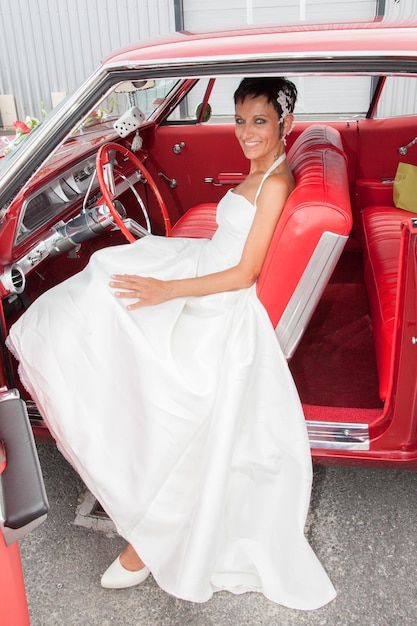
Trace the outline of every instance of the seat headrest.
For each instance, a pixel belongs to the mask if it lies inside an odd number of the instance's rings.
[[[305,129],[295,141],[291,147],[287,154],[287,160],[290,166],[296,161],[300,154],[318,147],[327,147],[332,148],[344,154],[342,141],[339,131],[333,127],[316,124]]]

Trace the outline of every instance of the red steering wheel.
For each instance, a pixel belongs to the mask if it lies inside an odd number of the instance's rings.
[[[130,232],[116,208],[114,202],[115,187],[112,160],[114,152],[120,153],[123,157],[129,159],[147,182],[155,197],[163,217],[165,232],[166,237],[171,235],[171,224],[169,215],[164,201],[153,179],[146,168],[136,155],[126,148],[116,143],[109,142],[101,146],[97,154],[96,160],[97,176],[101,192],[108,208],[115,222],[123,234],[130,243],[136,241],[135,237]],[[109,189],[110,185],[114,189]],[[113,152],[112,156],[109,155]]]

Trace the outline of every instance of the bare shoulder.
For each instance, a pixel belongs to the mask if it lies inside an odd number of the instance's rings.
[[[294,178],[289,168],[282,172],[273,173],[265,180],[259,195],[259,200],[266,200],[268,203],[272,198],[279,202],[285,201],[288,196],[294,188],[295,184]]]
[[[263,199],[269,204],[275,199],[280,204],[289,194],[295,186],[294,178],[289,167],[287,166],[280,171],[271,173],[263,182],[263,173],[259,172],[248,175],[244,182],[239,185],[234,189],[235,193],[245,196],[247,200],[253,204],[260,185],[262,185],[257,204],[259,206]]]

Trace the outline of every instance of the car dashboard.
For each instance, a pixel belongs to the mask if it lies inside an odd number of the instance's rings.
[[[41,228],[52,219],[61,215],[76,202],[81,200],[86,196],[87,192],[94,181],[96,167],[94,155],[91,155],[68,169],[64,174],[57,177],[30,196],[24,202],[22,208],[22,218],[17,232],[16,243],[19,243],[36,231]]]

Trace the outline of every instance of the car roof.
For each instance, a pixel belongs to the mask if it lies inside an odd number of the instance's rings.
[[[265,56],[279,54],[283,57],[296,56],[312,57],[328,54],[345,57],[347,53],[357,54],[372,53],[378,55],[388,54],[394,56],[417,52],[417,22],[403,24],[399,25],[379,22],[365,23],[317,25],[310,24],[293,26],[247,29],[233,31],[204,33],[194,33],[184,32],[144,42],[125,48],[106,58],[104,64],[112,67],[141,64],[170,64],[174,61],[186,60],[200,63],[209,58],[223,58]]]

